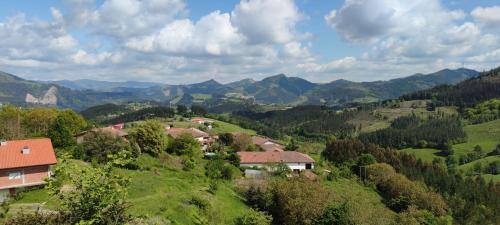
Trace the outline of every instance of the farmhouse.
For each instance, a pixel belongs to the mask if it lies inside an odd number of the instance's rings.
[[[167,135],[169,135],[175,138],[179,137],[181,134],[188,133],[200,143],[202,150],[206,150],[215,140],[215,138],[210,136],[209,134],[205,132],[195,128],[175,128],[168,126],[167,125],[166,131]]]
[[[269,151],[284,151],[285,146],[278,144],[271,140],[271,139],[260,136],[252,136],[252,143],[258,146],[264,151],[268,152]]]
[[[45,183],[44,179],[51,176],[50,165],[53,165],[57,163],[56,157],[50,139],[32,139],[28,140],[24,140],[2,141],[0,144],[0,202],[4,200],[9,194],[14,196],[16,189],[26,187],[41,185]]]
[[[128,137],[128,133],[117,127],[114,127],[117,125],[115,125],[111,126],[102,128],[97,128],[91,129],[90,132],[96,132],[100,131],[104,132],[108,132],[114,135],[121,137],[126,140]],[[89,131],[85,131],[77,135],[76,138],[78,144],[82,143],[85,137],[88,133]]]
[[[237,152],[240,157],[240,167],[255,167],[262,168],[267,167],[267,169],[271,170],[270,166],[280,163],[285,163],[292,171],[297,172],[313,169],[315,161],[307,155],[299,152],[293,151],[271,151],[267,152]]]

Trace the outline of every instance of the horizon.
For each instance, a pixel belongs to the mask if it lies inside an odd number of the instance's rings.
[[[159,81],[158,82],[152,81],[139,81],[135,80],[115,81],[108,80],[88,79],[78,79],[72,80],[68,79],[56,80],[31,80],[31,81],[47,83],[52,82],[57,82],[66,81],[70,82],[85,81],[101,82],[122,83],[132,82],[143,83],[151,83],[165,85],[187,85],[203,83],[207,82],[212,80],[220,84],[225,85],[245,80],[250,80],[254,82],[258,82],[268,78],[283,75],[288,78],[299,78],[315,84],[325,84],[334,82],[342,80],[356,83],[371,82],[385,82],[397,79],[402,79],[418,75],[422,75],[426,76],[446,70],[452,70],[450,71],[461,70],[473,70],[473,69],[461,67],[460,68],[452,69],[446,68],[430,73],[416,73],[404,76],[397,77],[383,80],[363,81],[355,81],[341,78],[334,80],[323,82],[314,82],[307,79],[299,76],[290,76],[286,74],[282,73],[266,76],[262,78],[258,79],[254,79],[250,77],[230,82],[222,82],[214,78],[210,78],[199,82],[187,83],[177,83],[179,84],[166,83]],[[480,71],[474,70],[474,71],[481,73],[487,71],[489,70]],[[6,73],[17,76],[23,79],[23,77],[13,74],[6,72]],[[6,71],[0,71],[1,73]],[[490,69],[495,69],[494,67]]]
[[[0,69],[25,79],[47,81],[84,79],[117,82],[136,81],[169,84],[189,84],[212,79],[224,84],[249,78],[259,81],[274,74],[285,74],[290,77],[297,77],[316,83],[326,83],[341,79],[357,82],[383,81],[410,76],[418,73],[427,74],[446,69],[467,68],[482,71],[497,67],[500,60],[500,17],[500,0],[490,1],[466,1],[420,0],[410,3],[400,0],[367,0],[323,2],[302,0],[281,0],[271,1],[255,0],[227,1],[165,0],[155,2],[132,0],[123,1],[111,0],[59,0],[32,2],[27,1],[1,2],[0,13],[0,49],[6,54],[0,57]]]

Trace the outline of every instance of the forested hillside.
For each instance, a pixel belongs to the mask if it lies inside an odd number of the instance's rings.
[[[500,97],[500,67],[489,71],[481,73],[478,77],[468,79],[456,85],[445,85],[426,90],[420,91],[403,96],[400,98],[406,100],[423,99],[432,99],[436,105],[451,105],[463,107],[472,106],[480,102]]]

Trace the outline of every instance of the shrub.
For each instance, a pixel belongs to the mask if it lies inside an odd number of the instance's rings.
[[[249,211],[242,216],[237,218],[235,221],[235,225],[270,225],[272,221],[272,217],[263,212],[257,211],[253,209],[250,209]]]
[[[332,204],[328,206],[323,210],[323,214],[316,219],[314,223],[314,225],[333,225],[331,224],[340,225],[354,225],[355,223],[352,219],[352,218],[349,214],[348,210],[347,202],[342,203],[344,204]]]

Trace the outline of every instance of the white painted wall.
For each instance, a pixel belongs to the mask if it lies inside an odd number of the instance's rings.
[[[292,170],[297,170],[295,169],[302,170],[306,170],[306,163],[286,163],[288,167]],[[241,162],[240,167],[255,167],[262,168],[268,165],[269,164],[250,164],[242,163]],[[311,163],[312,165],[311,169],[314,169],[314,163]]]

